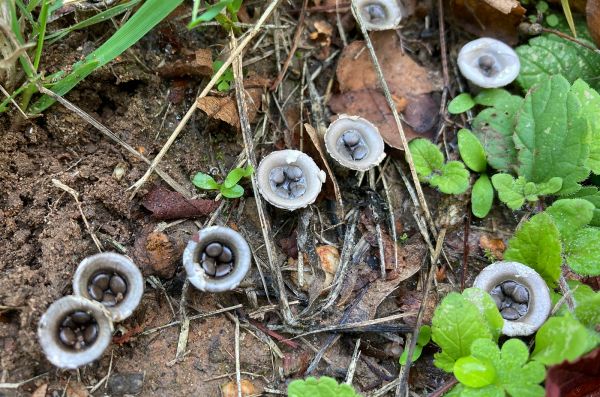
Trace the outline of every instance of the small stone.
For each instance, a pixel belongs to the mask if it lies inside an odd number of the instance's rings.
[[[233,255],[231,249],[225,246],[223,246],[223,250],[222,252],[217,259],[218,259],[219,262],[224,263],[232,261],[233,257]]]
[[[231,272],[232,268],[232,264],[230,263],[226,263],[224,264],[219,264],[216,269],[215,276],[216,277],[221,277],[225,276]]]
[[[202,267],[207,275],[213,277],[215,276],[216,268],[216,263],[215,259],[210,257],[206,257],[202,262]]]
[[[515,308],[511,307],[507,307],[501,311],[501,314],[504,319],[512,321],[515,320],[519,319],[521,316]]]
[[[370,4],[366,6],[365,5],[364,10],[370,22],[378,22],[385,19],[386,17],[386,13],[384,7],[378,4]]]
[[[294,166],[288,166],[285,172],[288,178],[293,181],[298,181],[303,175],[302,169],[300,167]]]
[[[108,288],[110,279],[110,275],[106,273],[99,273],[93,277],[91,283],[96,286],[98,286],[101,290],[105,290]]]
[[[278,185],[284,182],[286,178],[283,168],[279,167],[278,167],[271,170],[270,175],[269,177],[272,182]]]
[[[524,286],[520,285],[516,285],[513,291],[512,296],[513,300],[518,303],[527,303],[529,299],[529,295],[528,291]]]
[[[87,345],[89,345],[93,343],[97,338],[99,329],[97,324],[89,324],[85,329],[83,333],[83,339]]]
[[[342,139],[345,144],[351,147],[353,147],[359,143],[360,141],[360,135],[357,131],[351,130],[346,132],[342,135]]]
[[[354,148],[352,155],[353,159],[358,161],[363,159],[367,156],[368,151],[365,145],[359,145]]]
[[[91,321],[91,316],[87,313],[83,311],[75,311],[77,312],[73,312],[70,316],[76,324],[85,324]]]
[[[62,327],[59,332],[59,338],[63,344],[64,344],[68,346],[74,346],[77,340],[76,336],[74,332],[71,328],[67,327]]]
[[[291,182],[289,188],[289,193],[292,199],[293,198],[297,198],[302,196],[306,191],[306,187],[303,183],[297,182]]]
[[[217,257],[221,254],[223,250],[223,246],[221,244],[217,242],[213,242],[213,243],[208,244],[205,249],[206,254],[211,257]]]
[[[97,285],[93,284],[92,284],[88,287],[88,291],[90,295],[94,300],[98,301],[102,301],[104,293],[104,290]]]
[[[115,294],[119,293],[123,294],[125,293],[127,289],[127,285],[124,279],[120,276],[115,274],[111,277],[110,282],[110,290]]]
[[[116,296],[113,294],[109,292],[106,292],[104,295],[102,302],[105,306],[107,306],[111,307],[117,304]]]
[[[108,394],[112,396],[137,395],[141,393],[144,380],[144,373],[123,373],[121,374],[113,374],[109,379],[107,383]]]

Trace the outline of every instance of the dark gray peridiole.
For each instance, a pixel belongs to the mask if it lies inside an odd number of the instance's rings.
[[[369,22],[373,23],[377,23],[386,19],[387,14],[385,8],[380,4],[369,4],[364,6],[364,10]]]
[[[108,307],[113,307],[123,300],[127,292],[127,283],[125,277],[113,271],[100,271],[90,278],[88,285],[88,292],[91,298],[102,303],[103,304]]]
[[[508,280],[493,288],[490,294],[495,302],[503,318],[512,321],[517,320],[527,313],[529,304],[529,293],[526,287],[519,283],[511,280]]]
[[[99,327],[97,322],[92,315],[84,311],[74,311],[66,316],[62,321],[58,331],[58,337],[62,344],[67,347],[76,350],[81,350],[87,348],[95,342],[98,336],[99,331]]]
[[[234,256],[232,250],[226,245],[220,242],[212,242],[205,247],[203,252],[200,255],[200,263],[205,272],[208,276],[218,278],[226,276],[233,270],[234,264]]]
[[[270,171],[269,180],[273,191],[279,196],[286,199],[295,199],[301,197],[306,191],[306,183],[303,171],[300,167],[293,165],[286,166],[276,167]]]

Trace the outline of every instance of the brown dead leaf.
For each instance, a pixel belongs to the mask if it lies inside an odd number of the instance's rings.
[[[178,219],[191,217],[204,216],[210,214],[218,208],[219,203],[212,200],[194,199],[187,199],[179,193],[169,190],[157,184],[143,199],[142,205],[152,213],[153,218],[160,220]]]
[[[399,310],[402,312],[418,312],[422,302],[423,296],[423,292],[414,290],[401,289],[398,298]],[[422,321],[423,324],[430,324],[437,304],[437,291],[430,291]],[[405,323],[412,326],[416,325],[417,315],[404,318]]]
[[[48,388],[48,384],[46,383],[45,383],[41,385],[31,394],[31,397],[45,397]]]
[[[84,385],[80,383],[76,382],[72,383],[69,383],[66,389],[66,396],[69,397],[87,397],[91,396]]]
[[[600,348],[599,348],[573,362],[565,362],[561,364],[553,366],[548,369],[546,381],[546,397],[595,397],[600,395]]]
[[[587,24],[591,35],[594,41],[599,48],[600,46],[600,0],[588,0],[586,8]]]
[[[517,4],[515,7],[511,8],[510,13],[505,13],[494,7],[489,3],[508,3],[513,1],[501,0],[445,0],[446,9],[451,23],[475,35],[480,36],[492,37],[501,40],[510,45],[515,45],[518,41],[518,25],[523,19],[526,9]]]
[[[331,43],[331,38],[333,31],[333,26],[326,21],[322,20],[318,20],[313,23],[314,29],[309,35],[310,39],[316,42],[321,46],[325,47],[326,46],[328,47]]]
[[[166,63],[158,68],[158,73],[161,77],[168,78],[193,77],[198,78],[211,76],[213,74],[212,63],[212,53],[210,49],[198,49],[195,53],[176,60],[172,62]]]
[[[512,10],[514,8],[520,6],[520,4],[518,0],[482,0],[494,8],[501,12],[505,14],[509,14]]]
[[[482,235],[479,242],[480,248],[485,251],[488,250],[493,256],[499,260],[503,260],[503,254],[506,248],[506,247],[502,239],[494,238],[490,236],[486,235]]]

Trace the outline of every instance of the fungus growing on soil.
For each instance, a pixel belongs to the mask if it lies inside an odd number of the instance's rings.
[[[296,150],[283,150],[273,152],[264,158],[259,165],[257,172],[257,178],[259,191],[268,202],[277,207],[289,210],[293,210],[305,207],[314,202],[321,190],[321,187],[325,180],[325,174],[308,155]]]
[[[40,344],[48,360],[57,367],[69,369],[74,369],[98,359],[109,345],[112,337],[113,327],[110,314],[102,304],[79,296],[66,296],[54,302],[41,317],[38,327],[38,336]]]
[[[189,242],[183,254],[183,263],[191,283],[197,288],[203,291],[214,292],[221,292],[236,288],[243,279],[250,268],[251,254],[249,246],[244,238],[234,230],[224,226],[213,226],[201,230]]]
[[[551,301],[548,287],[539,274],[527,266],[516,262],[497,262],[484,268],[475,280],[474,286],[490,293],[504,319],[503,334],[510,336],[523,336],[533,334],[544,322],[550,314],[551,306]]]
[[[356,2],[357,10],[359,10],[367,30],[389,30],[397,28],[403,16],[403,11],[397,0],[358,0]]]
[[[385,158],[384,143],[382,138],[376,126],[367,120],[363,118],[356,116],[341,115],[338,119],[331,123],[326,132],[324,138],[327,151],[337,162],[346,167],[354,170],[365,171],[377,165]]]
[[[517,54],[511,47],[498,40],[490,38],[481,38],[472,41],[463,46],[458,55],[458,65],[462,75],[476,85],[483,88],[494,88],[506,86],[516,79],[519,73],[520,67],[520,62]]]
[[[122,255],[114,253],[101,253],[86,258],[81,262],[76,271],[73,280],[73,286],[74,294],[102,303],[111,314],[113,321],[117,322],[129,317],[139,304],[143,293],[144,285],[143,276],[135,264],[128,258]]]

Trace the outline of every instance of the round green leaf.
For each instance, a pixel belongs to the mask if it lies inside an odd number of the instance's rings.
[[[460,194],[465,192],[469,186],[469,171],[465,169],[464,164],[458,161],[451,161],[444,164],[439,170],[440,174],[438,175],[434,174],[429,181],[431,185],[438,188],[442,193],[451,194]]]
[[[412,156],[415,168],[420,177],[425,178],[431,175],[434,171],[438,171],[444,164],[444,157],[440,149],[430,141],[422,138],[412,140],[409,144],[409,149]]]
[[[193,178],[192,183],[197,187],[201,189],[210,190],[217,189],[219,188],[219,184],[209,175],[204,173],[197,173]]]
[[[458,133],[458,146],[461,157],[465,164],[472,170],[476,172],[482,172],[486,169],[487,165],[486,157],[484,149],[479,140],[472,132],[466,129],[461,129]]]
[[[496,377],[496,372],[494,366],[488,361],[481,360],[471,356],[463,357],[457,360],[454,366],[454,375],[461,383],[469,387],[480,388],[492,384]]]
[[[470,94],[466,93],[462,93],[453,99],[451,101],[448,105],[448,112],[452,114],[459,114],[467,111],[475,106],[475,103],[473,99]]]
[[[473,186],[471,196],[471,202],[472,212],[476,217],[483,218],[488,214],[492,207],[494,196],[494,191],[488,175],[482,174],[478,179]]]

